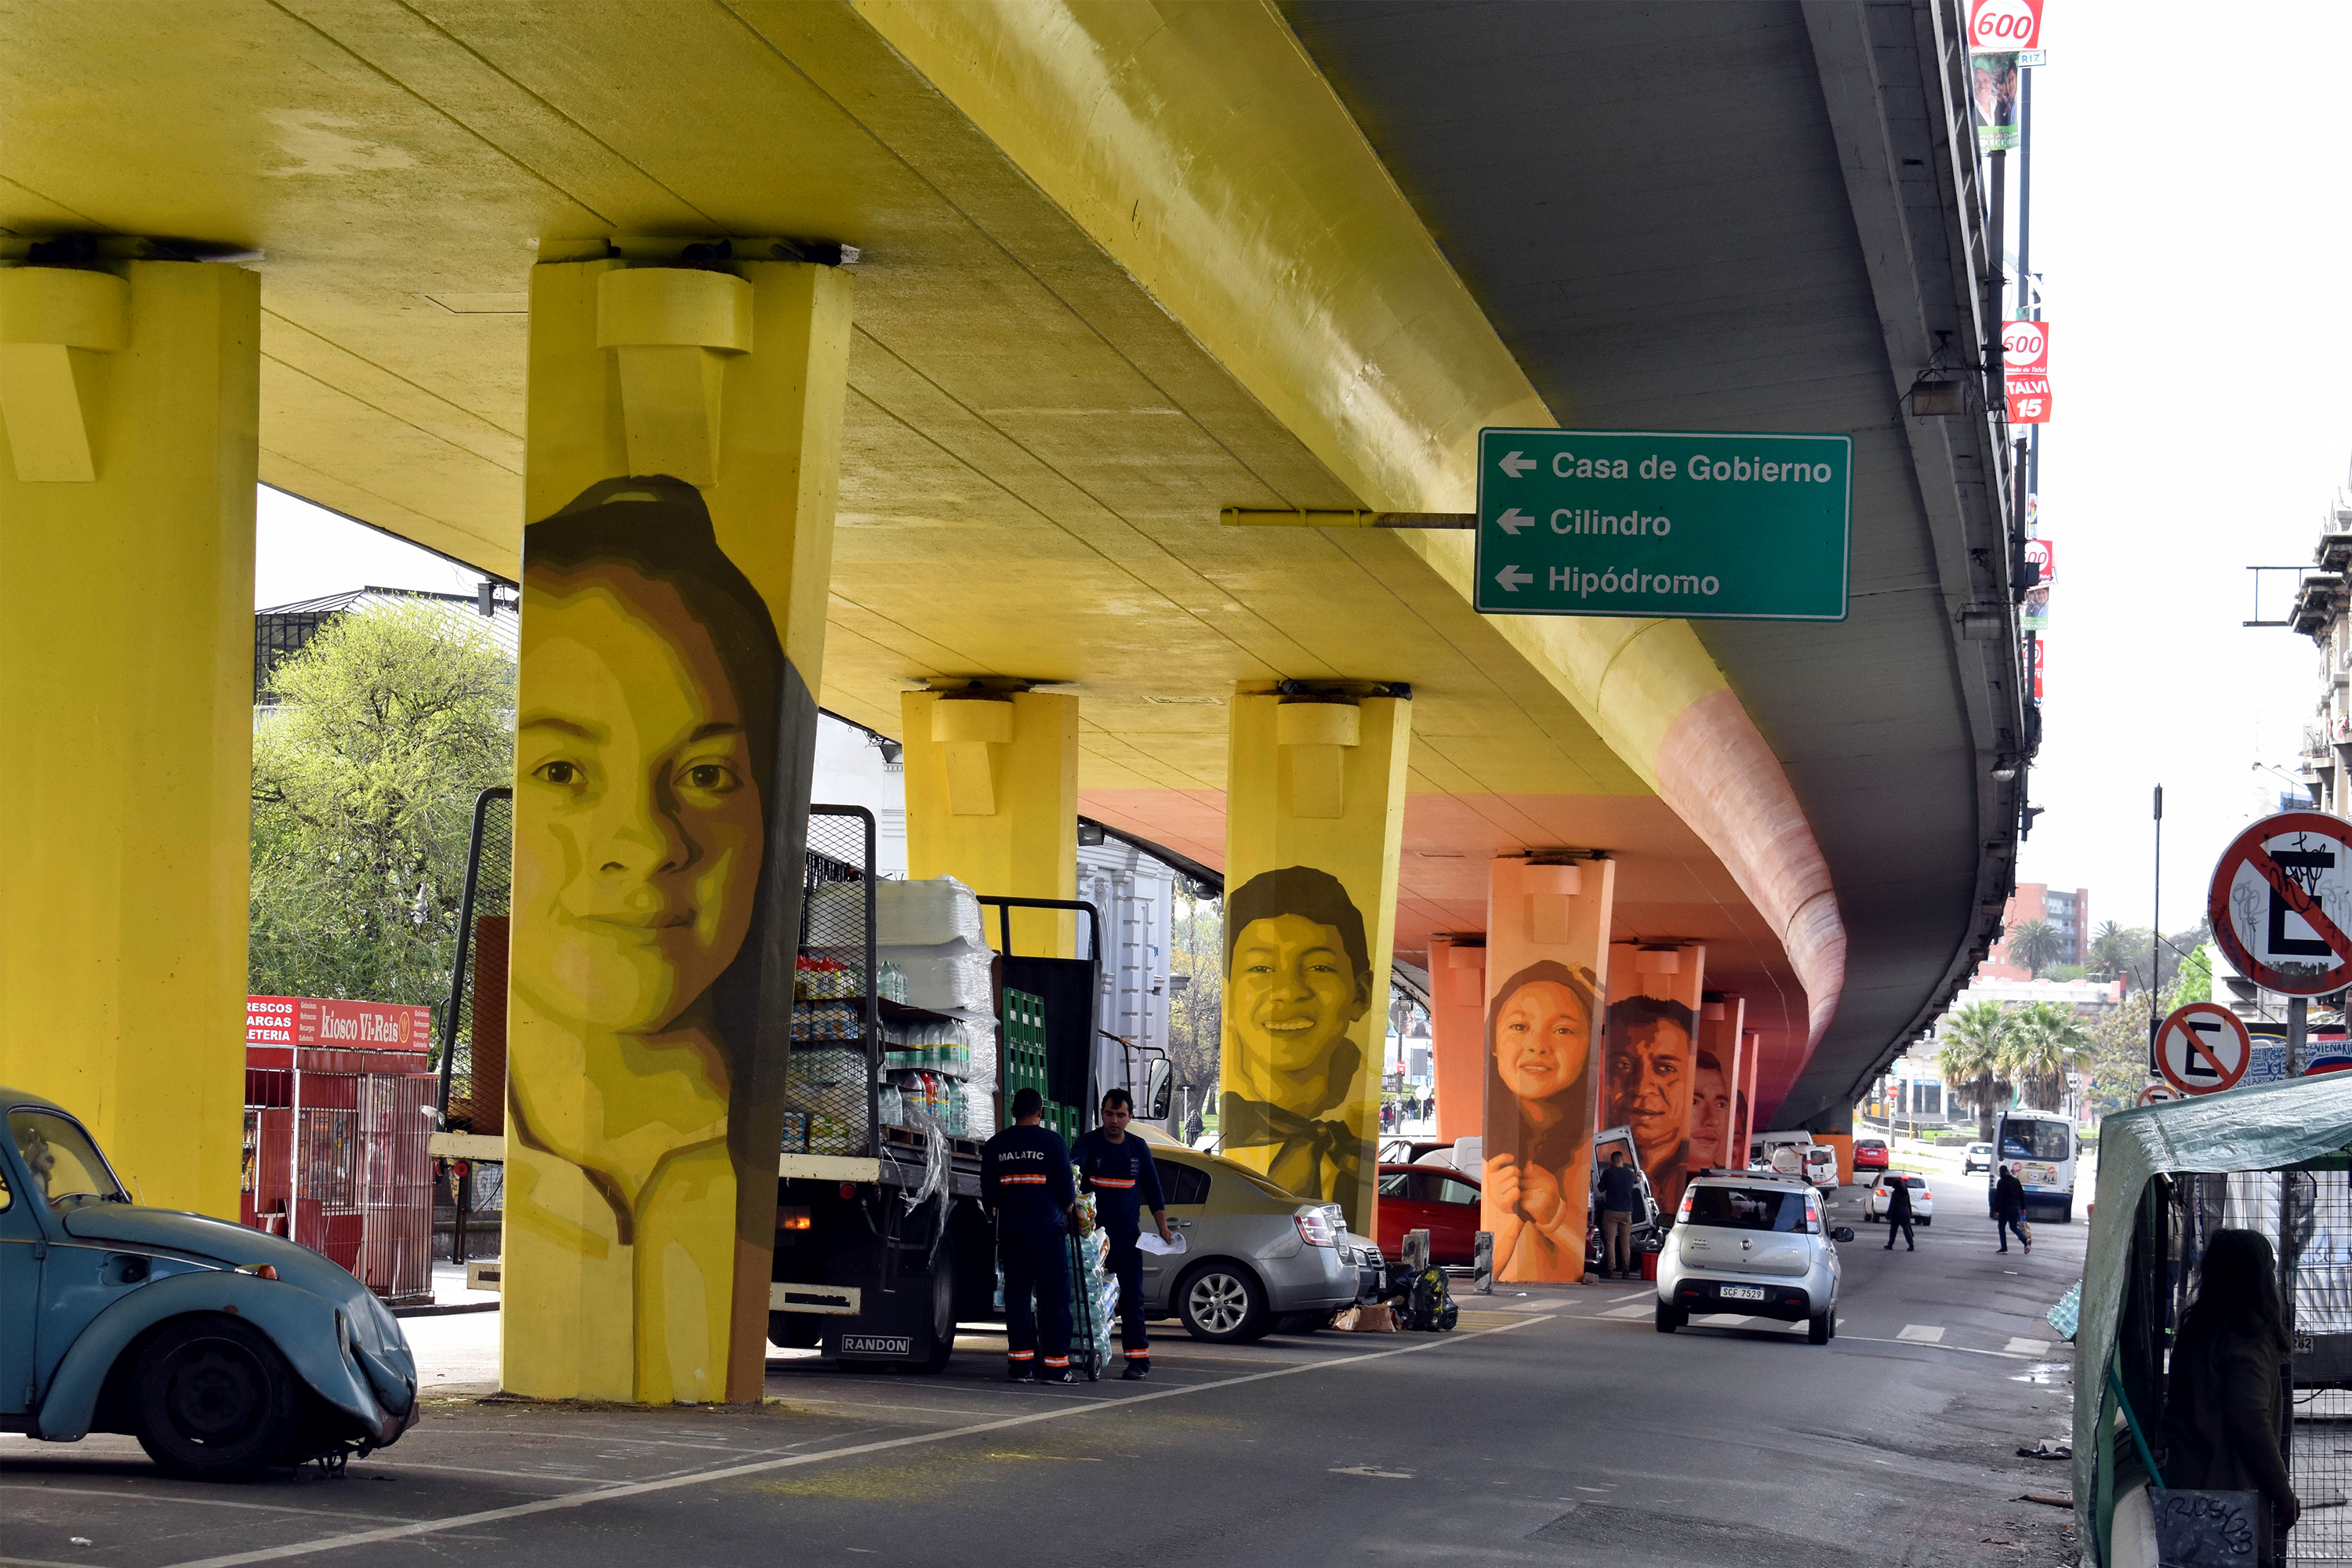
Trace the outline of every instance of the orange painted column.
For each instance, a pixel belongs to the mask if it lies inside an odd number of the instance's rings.
[[[1698,1018],[1705,970],[1704,944],[1667,945],[1622,942],[1611,944],[1610,968],[1616,980],[1608,1011],[1601,1126],[1630,1128],[1637,1161],[1647,1173],[1658,1204],[1670,1215],[1679,1205],[1688,1163]]]
[[[1484,1075],[1485,938],[1434,933],[1429,953],[1432,998],[1432,1056],[1436,1103],[1436,1138],[1444,1142],[1478,1135],[1483,1128]]]
[[[1745,1143],[1735,1142],[1740,1045],[1743,1034],[1744,999],[1735,994],[1718,994],[1702,1000],[1693,1087],[1689,1163],[1691,1168],[1717,1167],[1740,1168],[1745,1166]]]
[[[1481,1226],[1493,1233],[1495,1278],[1513,1281],[1574,1282],[1583,1278],[1601,1035],[1600,1006],[1608,994],[1614,864],[1603,858],[1550,865],[1507,858],[1490,863],[1486,1019],[1481,1027],[1481,1074],[1485,1086]]]
[[[1747,1148],[1753,1141],[1757,1132],[1756,1110],[1760,1049],[1760,1033],[1743,1029],[1741,1037],[1739,1090],[1735,1105],[1738,1126],[1738,1144],[1744,1167]]]

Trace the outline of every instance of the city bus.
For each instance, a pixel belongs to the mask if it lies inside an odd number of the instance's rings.
[[[2053,1218],[2060,1223],[2071,1223],[2079,1147],[2071,1120],[2063,1114],[2013,1109],[2000,1116],[1994,1139],[1995,1154],[1988,1185],[1989,1212],[2002,1165],[2010,1167],[2024,1186],[2027,1220]]]

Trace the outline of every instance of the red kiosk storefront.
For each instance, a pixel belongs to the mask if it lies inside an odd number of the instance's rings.
[[[426,1006],[331,999],[248,996],[241,1219],[248,1226],[290,1237],[351,1270],[374,1292],[394,1304],[431,1300],[432,1163],[427,1152],[438,1082],[428,1068],[432,1015]]]

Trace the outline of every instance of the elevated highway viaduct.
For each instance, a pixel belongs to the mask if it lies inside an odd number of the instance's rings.
[[[773,847],[807,763],[796,727],[815,704],[906,742],[913,863],[1003,892],[1066,897],[1080,813],[1224,870],[1229,889],[1296,865],[1329,873],[1362,917],[1361,990],[1398,962],[1433,973],[1452,1132],[1481,1131],[1486,942],[1586,972],[1606,995],[1679,1004],[1749,1100],[1747,1124],[1839,1130],[1860,1086],[1925,1026],[1999,932],[2033,735],[2020,691],[2005,432],[1997,412],[1916,417],[1906,395],[1931,368],[1968,379],[1996,327],[1988,226],[1955,0],[1434,7],[1367,0],[1222,5],[375,0],[28,0],[9,8],[0,76],[0,729],[19,765],[0,774],[8,910],[0,931],[0,1078],[82,1107],[154,1203],[236,1212],[255,480],[525,585],[520,832],[562,821],[530,733],[577,692],[554,668],[596,583],[643,627],[667,612],[577,538],[530,582],[526,522],[701,517],[766,607],[782,657],[745,728]],[[1838,622],[1478,615],[1466,531],[1223,525],[1225,510],[1468,513],[1482,427],[1549,427],[1837,433],[1853,440],[1848,615]],[[531,1026],[563,1033],[564,1002],[518,992],[518,1094]],[[1363,1133],[1363,1075],[1305,1112]],[[578,1095],[551,1086],[543,1121],[576,1112]]]

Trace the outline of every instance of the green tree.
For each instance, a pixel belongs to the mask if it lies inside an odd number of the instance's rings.
[[[1955,1099],[1978,1114],[1980,1139],[1990,1140],[1994,1113],[2009,1106],[2013,1089],[2008,1076],[2007,1039],[2010,1015],[1999,1003],[1987,1001],[1969,1004],[1946,1016],[1938,1032],[1943,1042],[1937,1058],[1939,1076],[1951,1086]]]
[[[481,788],[511,782],[514,669],[499,647],[463,620],[430,605],[413,604],[344,614],[276,669],[271,681],[283,704],[258,716],[254,746],[249,984],[254,992],[425,1004],[445,1006],[474,803]]]
[[[2108,983],[2129,973],[2135,957],[2134,934],[2110,920],[2104,923],[2095,933],[2087,954],[2088,962],[2086,968],[2089,977]]]
[[[2091,1044],[2088,1058],[2093,1077],[2091,1101],[2098,1114],[2133,1108],[2147,1084],[2148,1015],[2145,1001],[2137,999],[2121,1006],[2105,1010],[2093,1023],[2089,1031]],[[2173,1004],[2169,997],[2158,1004],[2158,1012],[2168,1012]]]
[[[2017,1085],[2028,1107],[2053,1111],[2063,1109],[2066,1075],[2091,1048],[2091,1038],[2071,1006],[2056,1002],[2035,1002],[2017,1010],[2008,1017],[2002,1047],[2010,1079]]]
[[[2207,947],[2200,946],[2190,951],[2189,957],[2179,964],[2169,1006],[2175,1007],[2197,1001],[2211,1001],[2213,979],[2210,952]]]
[[[2036,919],[2018,922],[2008,929],[2008,952],[2011,962],[2035,974],[2055,963],[2066,950],[2065,941],[2056,929],[2045,921]]]
[[[1192,1106],[1213,1116],[1221,1057],[1223,958],[1222,899],[1196,899],[1181,880],[1175,890],[1171,948],[1171,979],[1182,981],[1171,988],[1171,1058],[1180,1115],[1188,1088]]]

